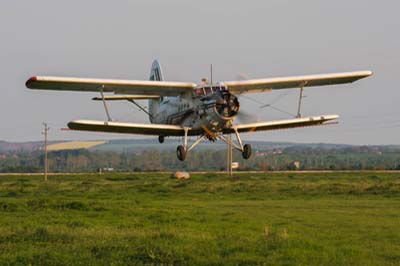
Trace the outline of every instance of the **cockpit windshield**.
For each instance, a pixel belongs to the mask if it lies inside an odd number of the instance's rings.
[[[227,91],[227,88],[223,85],[212,85],[214,86],[206,85],[202,85],[196,88],[195,88],[193,92],[195,97],[204,96],[215,93],[215,92],[226,91]]]

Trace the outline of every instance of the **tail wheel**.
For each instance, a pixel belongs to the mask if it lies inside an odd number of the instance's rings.
[[[242,157],[247,160],[248,159],[250,158],[251,154],[251,145],[249,144],[245,144],[243,148]]]
[[[177,148],[177,156],[180,161],[184,161],[186,157],[186,148],[185,150],[184,146],[180,145]]]
[[[161,135],[158,137],[159,144],[160,143],[164,143],[165,137]]]

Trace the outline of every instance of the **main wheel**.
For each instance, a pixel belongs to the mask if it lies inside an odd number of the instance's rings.
[[[165,137],[161,135],[158,137],[159,144],[160,143],[164,143]]]
[[[243,148],[242,157],[247,160],[248,159],[250,158],[251,154],[251,145],[249,144],[245,144]]]
[[[180,145],[177,148],[177,156],[180,161],[184,161],[186,157],[186,148],[185,150],[184,146]]]

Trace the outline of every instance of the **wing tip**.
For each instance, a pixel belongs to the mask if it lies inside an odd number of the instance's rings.
[[[67,127],[72,130],[74,129],[75,121],[71,121],[67,123]]]
[[[33,76],[31,77],[27,80],[25,84],[27,88],[28,88],[32,89],[33,87],[32,88],[33,83],[37,81],[38,80],[37,76]]]
[[[371,76],[374,74],[373,71],[369,70],[366,70],[362,72],[364,73],[366,77]]]

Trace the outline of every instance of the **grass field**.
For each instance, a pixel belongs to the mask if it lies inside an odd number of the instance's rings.
[[[0,176],[0,265],[7,265],[400,265],[400,173],[383,173],[365,172],[360,173],[285,173],[241,174],[231,179],[221,174],[194,174],[190,180],[170,180],[169,175],[160,173],[50,176],[46,185],[40,176]]]

